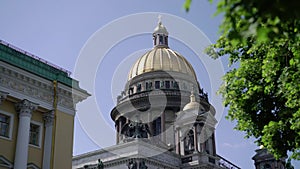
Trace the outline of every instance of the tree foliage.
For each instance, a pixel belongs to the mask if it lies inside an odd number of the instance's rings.
[[[291,159],[288,159],[286,165],[285,163],[285,168],[288,169],[294,169],[293,165],[291,163]]]
[[[229,56],[231,70],[226,73],[224,77],[224,82],[220,89],[225,104],[229,109],[227,118],[237,121],[236,129],[246,132],[246,137],[254,136],[257,140],[257,144],[265,146],[276,158],[286,157],[288,152],[292,152],[292,158],[300,160],[300,31],[300,1],[296,0],[277,0],[273,1],[267,0],[219,0],[217,7],[217,14],[223,13],[224,17],[223,21],[220,27],[221,37],[207,51],[212,57],[216,58],[220,56]],[[237,68],[232,64],[239,64]],[[185,4],[188,4],[188,10],[191,1]]]

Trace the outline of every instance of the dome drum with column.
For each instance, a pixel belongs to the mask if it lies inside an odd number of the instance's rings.
[[[121,103],[131,98],[135,98],[139,96],[143,96],[143,93],[151,92],[153,96],[154,92],[155,93],[154,91],[165,91],[166,95],[168,95],[168,93],[172,92],[176,95],[180,95],[188,97],[191,89],[192,87],[190,86],[198,86],[198,84],[193,82],[189,80],[177,78],[181,76],[182,75],[177,76],[178,72],[172,74],[174,75],[172,76],[169,75],[171,74],[163,71],[154,71],[156,72],[151,72],[145,73],[142,78],[138,77],[133,78],[132,80],[127,83],[125,89],[118,98],[118,103]],[[202,98],[204,98],[205,94],[201,94]]]
[[[208,111],[212,110],[214,116],[215,111],[212,105],[210,105],[207,99],[207,95],[203,96],[202,94],[195,96],[196,102],[189,103],[190,99],[190,91],[185,91],[169,89],[162,89],[158,90],[156,89],[152,89],[138,92],[124,97],[118,101],[118,105],[112,110],[111,115],[111,119],[117,119],[118,116],[120,116],[120,111],[128,114],[137,110],[141,112],[150,111],[156,107],[161,110],[162,108],[167,109],[171,109],[175,112],[179,112],[179,111],[184,109],[188,109],[188,107],[194,107],[193,104],[200,105],[202,111]],[[161,100],[166,100],[165,104],[162,104]]]

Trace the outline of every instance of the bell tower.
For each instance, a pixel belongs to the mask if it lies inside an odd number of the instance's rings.
[[[204,161],[209,161],[213,163],[216,161],[209,156],[216,156],[215,139],[214,132],[217,121],[214,116],[215,114],[215,109],[210,105],[205,102],[204,97],[199,96],[198,100],[192,90],[190,97],[190,102],[184,106],[183,110],[179,112],[176,121],[175,125],[176,133],[176,140],[178,143],[176,146],[176,153],[183,156],[183,163],[194,162],[199,164]]]

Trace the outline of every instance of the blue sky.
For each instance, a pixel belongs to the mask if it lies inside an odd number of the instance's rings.
[[[118,1],[114,0],[106,1],[97,0],[83,1],[73,1],[69,0],[61,1],[32,1],[19,2],[13,1],[1,1],[0,12],[1,27],[0,32],[0,39],[12,44],[24,50],[34,54],[57,65],[73,72],[76,71],[76,66],[81,52],[87,43],[95,33],[111,23],[125,16],[139,13],[150,12],[168,14],[182,18],[194,25],[204,33],[211,42],[215,42],[219,36],[218,31],[218,26],[221,21],[221,16],[213,17],[215,10],[215,5],[207,3],[207,0],[193,1],[190,12],[186,13],[183,8],[184,1],[164,0],[156,0],[146,1],[136,0]],[[99,106],[97,110],[99,117],[90,117],[88,111],[92,111],[85,107],[85,102],[79,104],[77,113],[82,115],[75,118],[74,148],[73,153],[75,155],[98,149],[106,146],[115,144],[113,125],[109,115],[111,109],[113,108],[116,95],[121,90],[125,83],[126,77],[119,84],[113,83],[112,77],[116,68],[126,72],[137,57],[142,54],[145,50],[152,48],[152,38],[150,33],[145,32],[144,34],[137,35],[126,38],[120,41],[110,48],[106,54],[101,64],[97,65],[97,75],[93,77],[95,88],[94,93],[91,93]],[[216,137],[217,153],[244,169],[253,169],[254,165],[251,158],[255,153],[257,146],[253,143],[253,139],[244,139],[243,133],[233,130],[234,122],[225,120],[226,108],[222,116],[216,129]],[[210,91],[211,84],[209,82],[210,73],[206,71],[205,67],[201,61],[197,61],[195,52],[190,52],[189,47],[176,38],[170,39],[170,47],[183,55],[191,62],[195,69],[201,86],[206,90]],[[94,124],[94,130],[92,133],[86,132],[84,124],[80,123],[81,119],[79,119],[86,114],[86,119],[102,118],[98,123],[106,123],[103,125]],[[101,135],[103,142],[93,140],[90,136],[94,134]],[[149,30],[153,30],[156,25],[157,21],[149,20]],[[191,34],[183,28],[176,29],[181,30],[179,34],[186,35]],[[226,58],[222,58],[222,62],[225,70],[228,70],[227,65]],[[113,30],[111,34],[105,35],[108,40],[115,36]],[[142,22],[131,23],[133,28],[143,23]],[[81,88],[88,89],[84,82],[81,82]],[[99,48],[105,47],[105,41],[99,44]],[[170,27],[171,30],[179,25],[165,25]],[[84,67],[86,71],[90,68],[88,64]],[[120,69],[120,63],[123,63],[124,69]],[[215,93],[209,93],[210,97],[214,97]],[[124,30],[120,27],[117,31]],[[84,79],[78,79],[80,82]],[[173,32],[169,32],[171,36]]]

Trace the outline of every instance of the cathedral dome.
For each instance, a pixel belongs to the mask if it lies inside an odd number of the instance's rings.
[[[179,72],[191,77],[196,80],[196,75],[194,70],[191,65],[183,56],[167,47],[162,47],[156,46],[151,50],[147,52],[138,59],[132,67],[129,73],[128,80],[129,80],[135,77],[144,73],[157,71],[174,72]]]
[[[144,73],[152,72],[156,71],[173,72],[178,72],[188,76],[195,80],[196,80],[196,75],[194,70],[191,65],[183,56],[176,52],[172,50],[168,47],[168,32],[166,28],[162,23],[160,19],[157,26],[154,30],[153,34],[154,48],[147,52],[138,59],[132,67],[129,73],[128,77],[128,81],[135,77]]]

